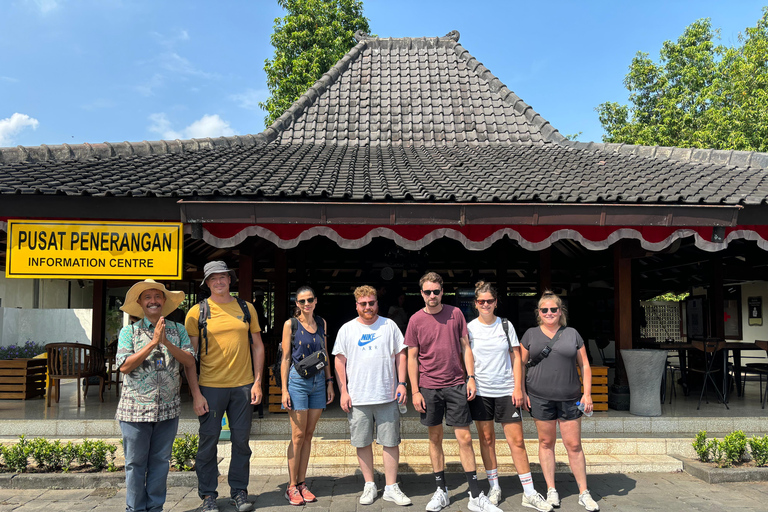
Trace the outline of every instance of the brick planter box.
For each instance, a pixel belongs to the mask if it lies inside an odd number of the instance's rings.
[[[0,399],[20,399],[24,400],[39,396],[45,397],[47,369],[47,363],[46,359],[15,359],[11,360],[0,360]]]

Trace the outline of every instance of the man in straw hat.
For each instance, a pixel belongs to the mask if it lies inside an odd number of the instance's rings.
[[[185,325],[199,358],[199,376],[189,378],[194,409],[200,420],[198,453],[195,466],[198,479],[198,494],[203,501],[202,512],[217,512],[218,491],[217,445],[222,426],[222,417],[226,411],[229,424],[232,447],[228,478],[231,502],[239,512],[252,510],[253,504],[248,501],[249,466],[251,453],[249,442],[253,405],[260,404],[262,397],[262,370],[264,362],[264,351],[257,314],[253,305],[231,295],[230,288],[235,273],[222,261],[213,261],[205,264],[202,288],[211,292],[210,298],[192,307],[186,316]]]
[[[184,301],[184,292],[167,290],[163,284],[148,279],[133,285],[128,292],[122,310],[140,320],[120,330],[116,360],[121,372],[125,374],[122,393],[116,415],[122,432],[125,457],[126,489],[126,511],[162,511],[166,498],[166,483],[173,442],[176,436],[180,411],[180,366],[194,367],[194,354],[192,345],[183,325],[164,319]]]

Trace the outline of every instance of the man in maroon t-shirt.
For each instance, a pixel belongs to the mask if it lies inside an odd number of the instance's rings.
[[[443,442],[443,416],[447,425],[454,427],[455,436],[459,444],[461,462],[469,484],[470,498],[468,508],[474,512],[500,512],[479,489],[477,482],[475,458],[469,426],[472,422],[468,401],[475,398],[474,361],[469,342],[466,320],[459,308],[442,304],[443,280],[437,273],[429,272],[422,277],[419,283],[425,306],[410,318],[405,337],[405,343],[408,347],[408,369],[415,409],[421,413],[421,423],[428,427],[430,446],[430,457],[437,485],[437,489],[425,510],[436,512],[450,504],[445,483]]]

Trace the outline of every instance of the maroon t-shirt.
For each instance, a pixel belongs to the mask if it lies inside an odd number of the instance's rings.
[[[419,377],[419,386],[431,389],[440,389],[465,383],[465,375],[461,351],[461,337],[468,337],[467,325],[464,317],[460,309],[449,305],[443,305],[443,309],[435,315],[430,314],[421,309],[410,318],[405,336],[405,344],[410,347],[418,347],[419,351],[418,361]]]

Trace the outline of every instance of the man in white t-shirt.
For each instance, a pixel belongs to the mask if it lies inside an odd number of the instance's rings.
[[[358,317],[344,324],[338,332],[333,351],[342,408],[348,414],[351,444],[356,448],[359,464],[365,480],[364,490],[359,502],[364,505],[373,504],[378,492],[374,479],[372,446],[374,423],[377,431],[376,442],[383,446],[383,457],[386,485],[382,498],[400,505],[410,505],[411,501],[399,488],[397,481],[397,471],[399,462],[400,420],[399,404],[406,404],[406,382],[407,360],[403,336],[396,324],[391,320],[378,315],[377,291],[371,286],[360,286],[354,292]]]

